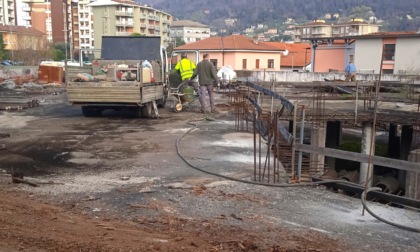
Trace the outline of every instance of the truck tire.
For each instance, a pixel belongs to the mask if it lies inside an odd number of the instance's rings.
[[[149,103],[145,103],[143,107],[141,109],[141,113],[144,118],[151,118],[152,116],[152,106],[151,102],[147,102]]]
[[[164,108],[166,104],[166,99],[167,101],[166,95],[164,98],[157,100],[156,99],[157,107],[160,108]]]
[[[97,108],[86,106],[82,106],[82,112],[85,117],[99,117],[101,114],[102,112],[103,111]]]
[[[134,117],[139,118],[143,117],[142,116],[142,109],[141,107],[138,107],[134,108]]]
[[[164,97],[162,99],[156,100],[157,107],[159,108],[163,108],[165,107],[168,95],[168,91],[169,92],[167,88],[165,88],[164,95]]]

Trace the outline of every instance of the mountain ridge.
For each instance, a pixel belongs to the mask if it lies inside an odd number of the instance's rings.
[[[401,1],[389,0],[348,0],[344,1],[330,0],[233,0],[226,1],[224,0],[215,0],[211,1],[199,0],[192,1],[188,0],[140,0],[141,4],[147,4],[157,9],[162,10],[172,15],[176,21],[184,19],[195,21],[209,26],[214,30],[219,32],[222,28],[228,33],[241,33],[245,28],[259,24],[264,24],[273,28],[284,29],[284,22],[289,18],[293,19],[298,24],[303,24],[316,19],[325,18],[325,14],[339,14],[340,18],[330,20],[336,22],[344,18],[366,18],[373,17],[384,21],[381,28],[382,31],[399,31],[416,30],[420,29],[420,0],[405,0],[403,5]],[[226,19],[232,19],[236,20],[235,25],[228,25],[223,21]]]

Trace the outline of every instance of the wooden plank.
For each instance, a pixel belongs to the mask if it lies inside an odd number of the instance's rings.
[[[302,151],[306,153],[313,153],[330,157],[337,158],[359,162],[364,163],[369,163],[369,155],[335,149],[314,146],[302,144],[295,143],[294,146],[298,151]],[[420,172],[420,163],[416,163],[407,161],[388,158],[376,156],[372,156],[371,161],[371,165],[378,165],[397,169],[402,170],[416,172]]]
[[[118,86],[120,87],[112,86],[107,87],[105,86],[98,86],[94,87],[90,86],[68,86],[67,89],[68,102],[99,102],[107,103],[111,102],[132,103],[141,103],[141,94],[139,86]]]

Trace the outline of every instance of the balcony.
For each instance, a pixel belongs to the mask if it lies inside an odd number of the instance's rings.
[[[153,15],[149,15],[148,18],[150,20],[155,20],[159,17]]]
[[[148,29],[155,29],[157,27],[154,25],[148,25]]]
[[[140,26],[142,28],[146,28],[147,26],[147,24],[143,23],[141,23]]]
[[[140,19],[146,19],[147,18],[147,14],[143,13],[140,13]]]
[[[134,25],[134,24],[133,22],[121,21],[116,21],[116,26],[131,27],[135,26]]]
[[[132,35],[133,32],[116,32],[116,36],[128,36]]]
[[[162,23],[165,24],[169,23],[168,22],[168,20],[166,19],[162,19]]]
[[[133,12],[121,11],[115,11],[115,15],[118,16],[131,16],[131,17],[133,16]]]
[[[31,20],[31,16],[23,16],[22,19],[26,21],[30,21]]]
[[[169,30],[169,29],[165,27],[165,28],[162,29],[163,32],[168,32]]]
[[[30,12],[31,10],[32,9],[28,6],[24,7],[22,7],[22,11],[26,12]]]
[[[160,31],[160,27],[159,26],[155,26],[155,31]]]
[[[321,29],[313,29],[311,33],[313,35],[324,35],[325,33],[325,31]]]

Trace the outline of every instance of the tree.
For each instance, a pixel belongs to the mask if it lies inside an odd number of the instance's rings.
[[[3,35],[1,33],[0,36],[0,59],[6,59],[7,55],[8,55],[6,50],[5,49],[5,44],[3,39]]]
[[[140,34],[140,33],[135,32],[130,35],[133,37],[141,37],[146,36],[144,34]]]

